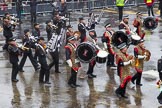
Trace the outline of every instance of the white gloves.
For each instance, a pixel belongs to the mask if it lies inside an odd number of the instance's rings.
[[[143,59],[147,57],[146,55],[138,55],[138,59]]]
[[[135,26],[133,29],[133,32],[136,32],[137,28]]]
[[[79,63],[80,61],[77,59],[75,59],[75,63]]]
[[[132,63],[132,60],[130,60],[126,62],[123,62],[124,66],[128,65]]]
[[[23,45],[22,44],[18,44],[18,46],[20,49]]]
[[[104,48],[107,49],[108,48],[106,42],[102,43],[104,44]]]
[[[70,59],[66,61],[69,67],[72,67],[72,61]]]

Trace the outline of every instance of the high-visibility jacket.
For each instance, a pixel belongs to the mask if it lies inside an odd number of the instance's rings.
[[[116,6],[124,6],[125,3],[123,2],[126,0],[116,0]]]
[[[144,0],[145,4],[148,6],[152,6],[154,4],[154,0]]]

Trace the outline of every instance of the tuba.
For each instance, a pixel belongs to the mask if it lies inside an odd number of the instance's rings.
[[[150,17],[146,17],[148,18],[145,18],[143,22],[143,27],[144,25],[145,29],[152,30],[156,29],[158,25],[158,18]]]

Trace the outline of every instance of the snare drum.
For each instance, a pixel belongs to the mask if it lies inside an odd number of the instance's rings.
[[[89,42],[84,42],[79,45],[78,46],[76,50],[76,55],[77,57],[81,62],[88,63],[94,58],[95,58],[96,54],[97,56],[96,52],[97,50],[93,44]]]
[[[137,34],[133,34],[131,35],[132,41],[132,43],[130,44],[137,45],[140,39],[141,39],[140,36],[137,35]]]
[[[96,62],[99,63],[105,63],[106,61],[107,55],[108,57],[108,52],[107,52],[103,50],[99,50],[98,54],[97,52]]]

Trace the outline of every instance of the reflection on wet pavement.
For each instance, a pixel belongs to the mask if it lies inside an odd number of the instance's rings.
[[[115,93],[115,89],[119,86],[119,76],[117,76],[116,69],[111,68],[104,65],[100,67],[95,67],[94,72],[97,76],[97,78],[91,79],[85,78],[81,78],[83,79],[78,78],[78,84],[82,85],[82,87],[74,88],[70,88],[67,83],[70,76],[70,71],[68,67],[64,64],[65,57],[64,53],[64,49],[62,46],[61,53],[61,58],[60,71],[63,73],[55,73],[53,67],[51,70],[50,78],[52,85],[48,86],[38,83],[39,72],[34,72],[34,68],[32,67],[30,62],[28,60],[24,68],[25,72],[18,74],[19,82],[17,83],[10,83],[11,66],[7,59],[6,53],[2,52],[0,54],[0,60],[1,58],[0,65],[0,72],[0,85],[2,89],[0,91],[0,96],[4,98],[0,102],[1,108],[161,108],[156,98],[160,91],[155,87],[156,83],[157,77],[151,78],[151,75],[147,76],[146,74],[142,79],[143,87],[135,86],[130,83],[127,88],[128,94],[127,94],[129,98],[127,99],[118,98]],[[162,48],[161,40],[162,38],[162,24],[160,21],[158,28],[153,31],[146,31],[146,39],[145,46],[151,51],[152,55],[150,61],[145,63],[145,67],[144,70],[157,74],[156,67],[158,59],[162,56],[160,51]],[[117,27],[118,23],[116,23],[117,16],[116,14],[114,18],[108,17],[109,18],[104,18],[100,25],[97,26],[96,31],[101,37],[105,28],[101,25],[107,22],[111,22],[115,24],[113,26],[115,30],[119,29]],[[30,22],[26,22],[18,28],[19,29],[31,28]],[[88,64],[83,64],[82,69],[80,73],[86,74]],[[70,23],[75,26],[73,27],[77,29],[77,24],[76,21]],[[132,51],[134,46],[130,46],[129,51],[130,53],[134,53]],[[133,14],[130,18],[130,24],[135,16]],[[45,30],[44,24],[41,21],[42,29]],[[19,30],[15,33],[20,35],[22,34]],[[136,71],[132,69],[132,75]],[[101,44],[101,41],[99,37],[99,44]],[[45,35],[45,31],[41,34]]]

